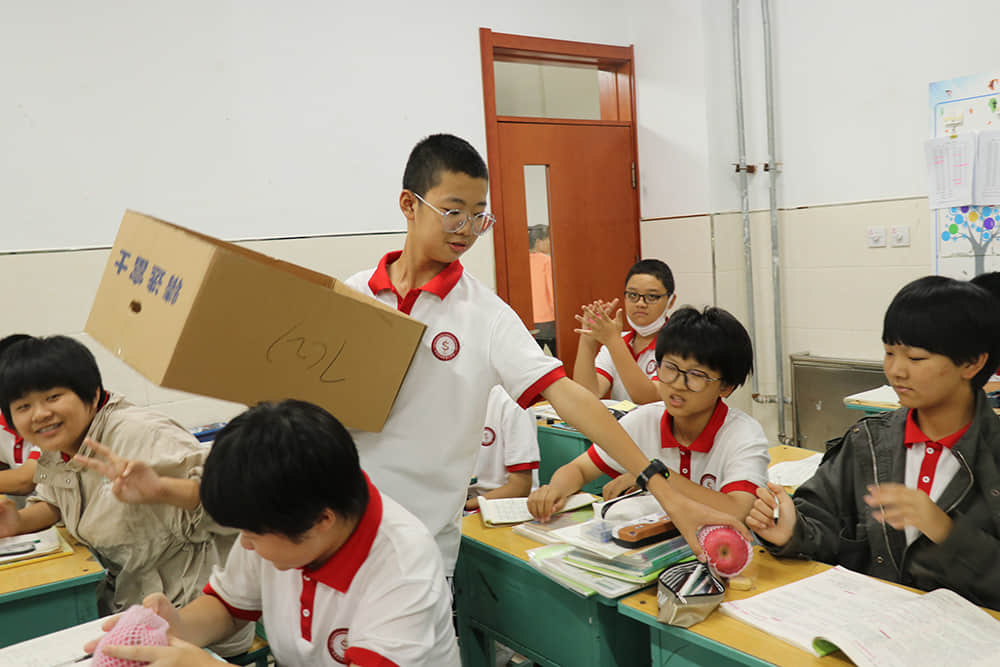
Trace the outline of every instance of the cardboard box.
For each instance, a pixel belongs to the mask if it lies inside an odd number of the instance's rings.
[[[148,379],[163,386],[251,405],[264,400],[302,399],[325,407],[346,425],[370,431],[381,431],[425,328],[423,324],[344,285],[333,278],[133,211],[126,211],[86,325],[89,334]]]

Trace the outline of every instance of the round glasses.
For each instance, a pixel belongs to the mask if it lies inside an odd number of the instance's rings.
[[[442,227],[446,233],[457,233],[471,220],[473,233],[477,236],[481,236],[491,229],[497,219],[490,213],[484,211],[473,215],[468,214],[458,209],[452,209],[445,211],[440,210],[417,193],[412,192],[420,201],[442,216]]]
[[[710,382],[719,382],[722,378],[713,378],[699,370],[692,370],[684,371],[670,361],[663,361],[660,366],[658,373],[659,381],[666,384],[674,383],[678,376],[683,375],[685,387],[692,392],[699,392],[705,389]]]
[[[629,302],[636,303],[641,299],[648,305],[654,304],[667,295],[665,294],[642,294],[632,291],[626,291],[624,294],[626,298]]]

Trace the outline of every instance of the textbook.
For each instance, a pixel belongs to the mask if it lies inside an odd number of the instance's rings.
[[[997,664],[997,656],[1000,652],[1000,621],[952,591],[944,588],[920,594],[838,566],[823,572],[742,600],[724,602],[719,606],[722,612],[815,655],[822,656],[839,650],[859,667],[927,667],[943,665],[961,665],[965,667],[984,667]]]
[[[530,521],[534,518],[528,510],[526,497],[488,499],[483,496],[479,496],[479,505],[484,525],[493,526]],[[596,498],[588,493],[576,493],[568,498],[561,512],[565,512],[590,506]]]
[[[587,551],[574,548],[564,556],[564,561],[577,567],[634,583],[653,583],[660,572],[669,566],[679,562],[693,559],[694,555],[682,536],[652,546],[639,554],[611,559],[604,558]]]
[[[627,582],[616,578],[578,568],[565,562],[563,558],[573,547],[565,544],[551,544],[532,549],[527,551],[529,565],[557,583],[585,597],[598,594],[608,598],[616,598],[644,588],[648,583]]]
[[[553,535],[556,530],[588,521],[593,517],[593,510],[589,507],[585,507],[562,513],[553,517],[549,521],[544,523],[534,520],[518,524],[513,527],[512,532],[523,536],[540,543],[545,544],[559,543],[559,539]]]

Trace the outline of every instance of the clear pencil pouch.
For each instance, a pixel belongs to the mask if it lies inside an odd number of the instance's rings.
[[[688,627],[705,619],[721,602],[725,593],[725,585],[709,569],[706,565],[698,561],[689,561],[676,564],[665,569],[659,576],[657,590],[658,612],[657,618],[661,622],[680,627]]]

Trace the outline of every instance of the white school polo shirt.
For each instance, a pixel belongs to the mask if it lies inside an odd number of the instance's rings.
[[[0,414],[0,463],[5,463],[11,469],[16,468],[32,459],[37,460],[41,453],[38,448],[26,442],[19,436],[8,428],[5,420]]]
[[[904,444],[907,448],[904,478],[904,483],[906,487],[923,490],[936,503],[945,489],[960,469],[961,465],[951,451],[951,447],[965,434],[971,423],[954,433],[938,441],[934,441],[924,434],[914,419],[914,410],[908,410],[904,433]],[[912,543],[921,533],[918,527],[907,525],[904,530],[907,544]]]
[[[220,599],[234,618],[255,621],[262,618],[272,653],[282,667],[317,667],[356,664],[365,667],[458,667],[460,659],[451,616],[451,599],[437,547],[420,521],[369,482],[370,503],[354,532],[332,558],[316,570],[293,569],[282,571],[236,541],[222,570],[216,568],[203,591]]]
[[[453,572],[461,537],[459,522],[481,441],[489,391],[500,383],[522,408],[531,405],[545,388],[566,375],[559,360],[544,354],[513,310],[480,281],[465,272],[456,260],[426,284],[401,297],[393,289],[386,267],[401,254],[396,252],[386,255],[375,269],[356,274],[346,281],[348,285],[414,317],[427,326],[384,428],[378,433],[350,430],[358,449],[362,466],[377,485],[425,523],[440,547],[447,575]]]
[[[596,372],[608,379],[611,384],[609,398],[618,401],[631,399],[612,360],[610,353],[606,346],[602,346],[595,359],[595,368]],[[657,366],[655,358],[655,347],[656,341],[655,337],[646,347],[637,354],[631,349],[631,344],[637,334],[633,329],[622,335],[629,350],[639,367],[649,379],[655,380],[657,376]]]
[[[671,418],[662,402],[643,405],[623,416],[619,422],[647,457],[661,459],[671,470],[672,474],[679,474],[707,488],[721,492],[744,491],[754,494],[757,487],[766,485],[769,459],[767,438],[760,424],[754,419],[738,409],[729,408],[720,398],[706,427],[689,447],[681,447],[672,434]],[[604,472],[614,477],[626,471],[600,447],[593,445],[588,450],[589,458]]]
[[[532,489],[538,486],[539,449],[537,439],[537,425],[531,409],[522,409],[509,397],[504,389],[498,385],[490,391],[484,428],[475,468],[476,483],[470,486],[469,497],[477,496],[506,484],[511,472],[532,471]]]

